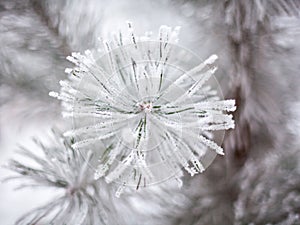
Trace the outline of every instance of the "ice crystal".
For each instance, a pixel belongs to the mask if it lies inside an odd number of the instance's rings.
[[[34,209],[20,218],[16,223],[17,225],[34,224],[100,224],[107,224],[107,219],[105,208],[102,204],[99,192],[99,183],[92,178],[94,172],[88,165],[92,159],[92,152],[87,152],[84,156],[71,147],[72,142],[56,134],[51,137],[52,142],[51,147],[48,147],[38,140],[34,139],[39,151],[34,153],[30,149],[21,148],[19,154],[28,159],[24,162],[17,160],[11,160],[8,168],[21,175],[8,177],[6,180],[17,179],[22,179],[22,183],[19,188],[30,187],[37,187],[42,186],[54,189],[59,194],[53,199],[42,206]],[[29,166],[28,160],[32,162]]]
[[[131,185],[137,188],[175,177],[181,183],[182,167],[192,176],[203,171],[209,165],[207,155],[213,152],[223,155],[223,149],[212,140],[213,135],[212,131],[234,128],[234,122],[231,115],[225,112],[235,111],[235,100],[220,100],[216,91],[206,84],[210,81],[217,68],[213,64],[218,58],[215,54],[202,62],[191,53],[177,45],[178,41],[179,27],[173,29],[162,25],[157,38],[153,38],[151,32],[139,38],[134,33],[130,22],[128,36],[123,33],[113,34],[111,41],[102,40],[103,46],[96,50],[86,51],[84,55],[77,52],[66,58],[77,66],[66,69],[70,79],[61,81],[61,93],[51,92],[50,95],[61,100],[64,110],[62,115],[73,118],[74,124],[74,129],[66,132],[65,136],[77,137],[75,142],[72,146],[77,149],[93,148],[97,152],[97,143],[101,142],[108,146],[108,150],[104,152],[100,158],[95,178],[105,177],[107,182],[115,181],[121,184],[116,194],[118,197],[122,192],[125,186]]]

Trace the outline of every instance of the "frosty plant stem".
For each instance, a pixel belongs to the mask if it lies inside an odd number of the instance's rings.
[[[16,221],[15,225],[42,224],[109,224],[107,216],[107,212],[100,194],[100,181],[96,181],[92,178],[93,170],[88,165],[92,160],[92,151],[87,151],[82,154],[71,147],[73,141],[67,138],[62,137],[58,133],[54,132],[48,137],[51,142],[50,146],[46,145],[37,139],[34,139],[35,145],[34,150],[21,147],[18,153],[21,158],[17,160],[11,160],[8,168],[17,174],[9,177],[5,180],[17,179],[22,180],[18,188],[31,187],[47,187],[55,190],[58,196],[43,205],[28,212]],[[22,157],[28,159],[19,161]]]
[[[74,122],[74,128],[64,135],[74,137],[75,143],[71,146],[81,151],[93,150],[100,157],[98,166],[95,170],[95,180],[103,176],[107,182],[116,182],[121,185],[115,195],[120,196],[125,186],[133,186],[137,189],[141,186],[145,186],[164,181],[172,177],[179,178],[182,174],[182,167],[192,176],[203,171],[209,165],[216,154],[224,154],[222,148],[212,140],[215,131],[234,128],[234,122],[231,115],[226,113],[235,111],[235,100],[221,100],[215,89],[218,84],[211,78],[218,68],[213,65],[218,58],[215,54],[202,62],[190,52],[176,45],[178,41],[179,27],[172,29],[166,26],[161,26],[157,39],[149,35],[139,37],[135,35],[131,24],[127,23],[130,31],[112,35],[111,41],[103,41],[101,49],[87,50],[84,55],[75,52],[67,58],[76,66],[65,70],[70,75],[67,80],[60,82],[61,86],[60,93],[51,92],[50,95],[61,100],[63,108],[63,116],[72,118]],[[108,147],[103,151],[97,147],[100,142]]]

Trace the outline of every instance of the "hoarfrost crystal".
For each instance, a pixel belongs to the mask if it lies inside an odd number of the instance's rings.
[[[61,82],[61,89],[60,93],[51,92],[50,95],[60,99],[64,108],[63,115],[74,119],[74,129],[65,133],[66,136],[76,137],[73,147],[84,151],[91,148],[98,152],[97,144],[101,142],[108,147],[99,159],[100,163],[95,172],[95,180],[104,176],[107,182],[113,181],[120,183],[116,196],[121,194],[125,186],[135,186],[136,188],[163,181],[172,177],[179,181],[183,168],[192,175],[202,172],[211,163],[211,154],[224,154],[222,148],[212,140],[214,131],[234,128],[234,122],[231,115],[225,113],[235,110],[235,100],[220,100],[216,90],[205,84],[214,84],[212,77],[217,68],[213,65],[218,58],[215,54],[202,62],[190,52],[178,46],[179,27],[172,29],[166,26],[161,27],[157,38],[153,38],[151,32],[142,37],[137,37],[134,33],[130,22],[128,36],[123,33],[113,34],[111,41],[102,41],[103,46],[96,50],[86,51],[84,55],[75,52],[67,58],[77,66],[66,69],[70,79]]]

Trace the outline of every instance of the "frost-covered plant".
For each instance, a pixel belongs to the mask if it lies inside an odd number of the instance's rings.
[[[234,205],[235,207],[235,225],[250,224],[259,224],[294,225],[300,223],[300,193],[299,189],[300,185],[300,177],[299,150],[297,149],[286,149],[283,153],[271,154],[267,154],[267,157],[261,160],[252,161],[248,161],[240,175],[238,180],[239,188],[239,194],[237,200]]]
[[[65,136],[76,137],[76,142],[71,146],[84,152],[86,148],[92,148],[97,151],[97,143],[103,142],[109,148],[101,155],[95,176],[95,180],[104,176],[107,182],[115,181],[121,184],[116,194],[118,197],[126,185],[135,185],[137,190],[140,186],[160,182],[173,176],[181,183],[179,178],[182,174],[181,166],[192,175],[202,172],[208,165],[216,154],[223,154],[223,150],[218,144],[211,140],[213,136],[212,131],[234,128],[232,116],[225,113],[235,110],[235,100],[220,100],[216,91],[205,85],[210,79],[217,69],[213,64],[218,57],[214,54],[204,61],[194,60],[193,55],[186,50],[177,46],[178,41],[179,27],[172,29],[166,26],[161,27],[157,38],[153,38],[150,32],[142,37],[137,37],[134,33],[130,22],[128,37],[122,32],[114,34],[111,41],[103,41],[103,46],[96,50],[86,51],[84,55],[74,53],[66,59],[77,65],[73,68],[65,70],[69,75],[69,79],[60,82],[61,86],[60,93],[51,92],[50,95],[60,99],[64,108],[63,115],[73,118],[74,129],[66,132]],[[213,154],[209,148],[215,151]]]
[[[100,181],[95,181],[92,177],[94,171],[89,165],[92,160],[92,153],[87,151],[85,155],[82,155],[71,147],[74,142],[55,134],[51,137],[51,148],[45,145],[37,139],[34,139],[38,151],[33,151],[22,147],[19,152],[21,158],[12,160],[9,165],[8,168],[20,175],[8,177],[6,180],[17,179],[23,181],[18,188],[31,187],[44,187],[54,189],[57,196],[42,206],[34,209],[23,216],[16,222],[17,225],[38,224],[95,224],[108,224],[108,220],[113,218],[107,218],[107,209],[101,201],[101,197],[99,193]]]

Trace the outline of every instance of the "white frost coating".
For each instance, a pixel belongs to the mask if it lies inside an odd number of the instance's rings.
[[[66,68],[65,71],[65,73],[69,74],[70,73],[74,70],[71,68]]]
[[[90,167],[92,160],[92,151],[81,152],[75,151],[69,145],[73,142],[68,139],[62,137],[53,131],[53,135],[47,137],[47,141],[51,142],[51,147],[43,141],[46,139],[34,139],[35,147],[35,152],[24,147],[20,148],[19,154],[25,159],[24,162],[31,161],[31,165],[19,163],[10,164],[10,169],[19,174],[26,174],[27,182],[21,182],[19,188],[23,188],[27,186],[28,182],[36,187],[47,187],[52,189],[56,193],[56,197],[52,198],[41,206],[36,208],[25,214],[17,222],[17,224],[52,224],[63,224],[82,225],[91,224],[92,221],[97,221],[93,224],[103,224],[97,222],[102,219],[107,221],[105,214],[106,207],[102,204],[105,199],[98,194],[99,183],[91,182],[91,177],[94,171]],[[10,178],[19,178],[17,176]],[[108,222],[104,224],[112,224]]]
[[[49,91],[49,96],[56,98],[59,96],[59,93],[51,91],[50,93]]]
[[[204,64],[209,65],[214,63],[218,58],[218,56],[214,54],[215,55],[212,55],[207,59],[204,61]]]
[[[183,174],[182,167],[192,176],[203,172],[207,164],[202,161],[202,157],[209,151],[214,151],[218,154],[224,155],[223,149],[212,140],[214,130],[224,130],[234,128],[234,122],[231,115],[226,114],[236,109],[235,100],[220,100],[215,90],[205,84],[218,69],[214,64],[219,56],[212,55],[197,66],[175,73],[169,68],[177,68],[170,61],[175,50],[174,46],[178,41],[180,26],[173,29],[167,26],[161,26],[155,39],[150,32],[141,37],[136,35],[131,23],[127,21],[129,33],[128,37],[121,33],[114,33],[111,40],[101,40],[102,49],[87,50],[84,54],[74,53],[66,58],[77,66],[73,68],[68,68],[64,71],[69,74],[69,80],[60,81],[61,89],[60,93],[50,92],[49,95],[62,101],[63,111],[64,116],[73,118],[76,122],[76,127],[72,130],[68,131],[63,135],[75,137],[72,147],[84,150],[91,145],[96,145],[99,141],[104,142],[107,148],[100,156],[99,163],[94,175],[95,180],[104,177],[107,182],[116,182],[121,183],[115,195],[119,198],[126,186],[133,186],[137,189],[153,182],[158,182],[161,176],[168,177],[172,176],[182,185],[180,178]],[[158,169],[149,165],[161,164],[163,169]]]

